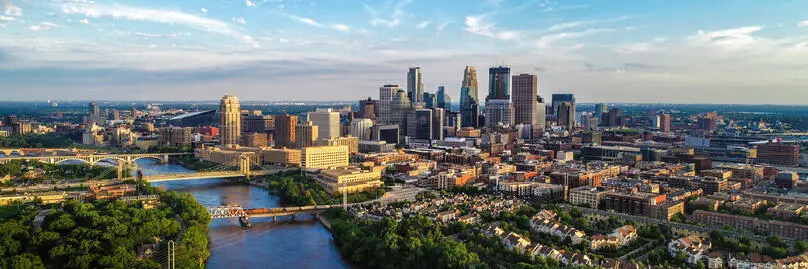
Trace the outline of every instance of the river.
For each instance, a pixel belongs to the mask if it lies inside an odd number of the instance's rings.
[[[210,257],[206,268],[352,268],[342,258],[329,233],[322,225],[310,216],[300,216],[297,221],[285,220],[273,223],[271,218],[251,219],[252,228],[242,228],[236,219],[217,219],[212,221],[208,232]],[[191,193],[203,206],[215,206],[236,203],[246,208],[259,208],[280,206],[278,197],[271,195],[262,188],[221,179],[194,179],[192,180],[174,181],[154,183],[154,187],[164,187],[168,190]],[[180,165],[170,164],[159,164],[150,160],[138,160],[136,165],[147,175],[190,172]]]

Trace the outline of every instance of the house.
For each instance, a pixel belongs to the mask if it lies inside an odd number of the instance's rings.
[[[695,264],[704,259],[707,259],[707,254],[711,247],[711,243],[697,235],[692,235],[680,238],[676,240],[672,241],[668,244],[668,250],[670,255],[675,257],[679,251],[683,251],[687,257],[686,262],[690,264]]]
[[[734,255],[730,254],[728,264],[729,268],[746,269],[770,269],[774,268],[771,257],[763,255],[756,253],[751,253],[748,258],[742,254],[738,255]]]
[[[715,251],[708,254],[708,268],[713,269],[720,269],[724,267],[724,260],[722,256],[724,256],[719,252],[715,252]]]
[[[544,218],[541,214],[537,214],[531,218],[530,224],[532,229],[537,232],[542,233],[558,236],[560,238],[565,238],[569,237],[575,245],[583,241],[586,236],[584,232],[576,229],[572,227],[561,224],[552,219]]]
[[[614,230],[614,231],[609,235],[617,238],[619,242],[617,243],[620,245],[625,245],[637,238],[637,232],[636,228],[631,225],[625,225]]]
[[[509,232],[506,236],[502,238],[502,241],[506,247],[510,250],[521,253],[525,253],[528,249],[531,244],[529,239],[519,234],[513,232]]]
[[[618,237],[603,235],[593,235],[590,239],[590,248],[594,250],[609,246],[620,246]]]
[[[443,211],[436,214],[435,220],[442,222],[447,222],[451,220],[455,219],[460,212],[456,209],[448,209],[450,210]]]
[[[468,214],[470,215],[465,215],[458,218],[458,222],[469,224],[474,224],[480,221],[477,215],[475,214]]]
[[[558,260],[561,258],[561,254],[562,253],[557,250],[550,247],[539,244],[534,244],[530,249],[530,253],[529,253],[533,259],[534,259],[539,256],[544,257],[542,258],[549,259]]]
[[[490,226],[489,226],[485,229],[484,234],[487,236],[501,236],[505,231],[500,227],[496,225],[492,225]]]

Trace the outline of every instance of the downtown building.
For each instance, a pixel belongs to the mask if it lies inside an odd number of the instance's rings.
[[[298,117],[296,116],[286,114],[284,115],[278,115],[274,116],[275,126],[275,148],[296,148],[295,143],[296,135],[295,131],[298,124]]]
[[[407,76],[407,87],[408,97],[414,105],[420,103],[424,103],[424,87],[420,67],[410,67]]]
[[[241,128],[241,111],[239,101],[235,95],[226,95],[221,99],[219,113],[220,111],[220,118],[219,125],[220,123],[221,144],[226,146],[229,145],[238,145],[240,140]]]
[[[324,140],[340,136],[341,132],[340,121],[339,113],[334,111],[329,108],[317,108],[315,112],[309,112],[307,115],[308,121],[311,121],[314,125],[318,126],[318,139]]]
[[[388,84],[379,88],[379,99],[377,105],[378,105],[377,122],[384,124],[387,124],[391,122],[391,111],[392,109],[391,104],[393,100],[393,96],[396,95],[399,90],[402,90],[398,85]]]
[[[529,125],[533,128],[535,134],[539,131],[543,131],[545,127],[545,110],[543,102],[538,95],[538,76],[529,74],[520,74],[512,77],[513,89],[513,99],[514,123]]]
[[[500,123],[504,125],[513,125],[514,121],[513,108],[510,98],[510,68],[508,67],[498,66],[500,67],[493,67],[489,69],[489,93],[486,99],[485,110],[485,127],[492,128],[496,127]]]
[[[473,66],[466,66],[464,72],[464,76],[461,89],[460,104],[461,121],[462,127],[466,127],[479,128],[479,106],[478,89],[477,72]]]

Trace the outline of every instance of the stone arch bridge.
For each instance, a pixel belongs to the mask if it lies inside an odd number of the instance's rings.
[[[93,165],[100,161],[109,160],[114,160],[119,161],[125,164],[131,164],[140,159],[153,159],[164,163],[168,162],[169,156],[174,155],[183,155],[187,153],[152,153],[150,154],[99,154],[66,156],[44,156],[40,157],[18,156],[0,158],[0,163],[7,163],[13,160],[35,160],[44,163],[55,164],[59,164],[66,161],[79,161]]]

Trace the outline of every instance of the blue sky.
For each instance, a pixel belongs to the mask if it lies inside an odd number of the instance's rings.
[[[404,85],[408,66],[421,66],[427,92],[443,84],[456,100],[465,64],[477,67],[481,85],[487,85],[487,67],[501,64],[510,65],[513,73],[539,73],[541,95],[571,91],[582,102],[746,103],[808,104],[808,1],[623,1],[587,0],[555,1],[475,0],[452,1],[404,0],[399,1],[193,0],[156,1],[152,0],[103,1],[99,0],[0,0],[0,94],[3,100],[85,99],[122,100],[214,100],[227,93],[238,95],[241,100],[353,100],[378,95],[378,87],[389,82]]]

